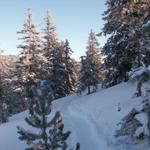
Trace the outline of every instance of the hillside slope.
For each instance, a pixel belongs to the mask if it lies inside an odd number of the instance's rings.
[[[81,150],[141,150],[148,150],[148,142],[144,141],[130,141],[127,137],[116,139],[114,138],[114,134],[115,130],[119,128],[118,124],[120,121],[132,108],[141,104],[141,98],[133,98],[133,94],[135,90],[135,86],[130,83],[122,83],[122,84],[112,87],[108,89],[100,90],[96,93],[89,95],[81,95],[83,96],[72,95],[62,99],[58,100],[53,103],[53,115],[55,111],[61,111],[63,117],[63,121],[65,125],[65,129],[72,131],[72,133],[68,141],[70,146],[74,146],[76,142],[80,142],[81,146]],[[27,112],[24,112],[11,117],[9,122],[5,124],[0,125],[0,150],[23,150],[27,145],[23,141],[18,140],[18,136],[16,126],[19,125],[26,128],[31,130],[31,128],[25,123],[24,118],[27,114]],[[119,107],[120,111],[117,111]]]

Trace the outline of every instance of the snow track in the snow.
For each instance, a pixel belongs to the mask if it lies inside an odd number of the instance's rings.
[[[103,144],[105,144],[105,141],[101,141],[101,140],[96,129],[95,127],[94,129],[94,125],[93,123],[88,116],[84,116],[86,115],[82,113],[76,106],[72,105],[69,107],[68,108],[69,118],[71,118],[71,120],[69,120],[73,123],[71,124],[74,124],[74,129],[73,127],[75,134],[76,132],[76,136],[77,136],[79,141],[81,142],[79,143],[84,143],[84,145],[81,145],[83,150],[86,150],[87,149],[86,145],[90,145],[87,147],[91,150],[97,150],[97,148],[98,146],[101,150],[101,148],[107,146]]]

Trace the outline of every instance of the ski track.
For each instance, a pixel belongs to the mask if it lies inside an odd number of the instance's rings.
[[[91,117],[86,115],[82,109],[78,107],[78,103],[81,103],[78,101],[69,101],[71,102],[66,105],[67,109],[64,111],[63,112],[63,117],[65,118],[66,122],[70,122],[71,123],[70,128],[73,132],[74,136],[76,137],[75,141],[77,142],[80,141],[81,145],[81,149],[84,150],[98,150],[97,148],[104,150],[104,146],[106,149],[106,150],[112,150],[112,147],[109,149],[109,145],[107,137],[104,134],[103,130],[99,130],[98,125],[96,125],[96,120]],[[82,130],[82,135],[81,133]],[[88,144],[88,148],[87,146]],[[91,115],[92,117],[92,114]]]

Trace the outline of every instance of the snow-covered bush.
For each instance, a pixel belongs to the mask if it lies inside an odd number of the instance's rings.
[[[142,126],[142,124],[134,117],[138,114],[140,113],[135,109],[133,108],[129,113],[128,115],[123,118],[121,124],[121,128],[118,130],[117,130],[115,135],[116,137],[123,136],[127,135],[128,136],[132,137],[135,133],[138,128]]]
[[[121,124],[121,128],[118,130],[117,130],[115,135],[116,137],[123,136],[128,136],[134,138],[143,139],[149,137],[150,137],[150,102],[149,100],[145,100],[144,102],[143,100],[142,106],[140,110],[133,108],[122,120]]]

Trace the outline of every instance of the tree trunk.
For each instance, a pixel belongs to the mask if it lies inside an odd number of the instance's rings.
[[[88,86],[88,94],[91,94],[90,86]]]

